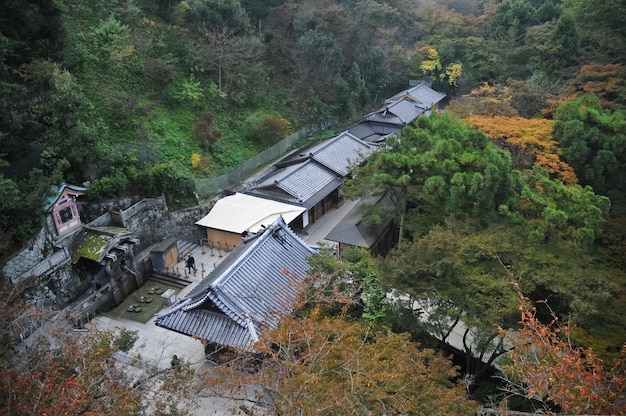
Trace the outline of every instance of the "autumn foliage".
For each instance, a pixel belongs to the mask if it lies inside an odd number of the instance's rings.
[[[144,415],[187,414],[186,409],[194,407],[190,387],[194,372],[185,362],[177,372],[170,368],[160,369],[152,364],[126,353],[137,338],[129,331],[101,331],[94,328],[84,331],[73,330],[64,318],[53,311],[43,308],[35,308],[25,303],[17,290],[0,288],[0,416],[20,416],[24,415],[45,416],[101,415],[132,416]]]
[[[80,342],[70,339],[77,334],[59,332],[54,335],[54,340],[64,347],[56,350],[46,343],[35,346],[25,355],[20,357],[20,362],[13,366],[4,366],[0,371],[1,378],[0,386],[3,392],[2,399],[4,410],[0,414],[13,415],[24,415],[28,414],[45,415],[111,414],[128,415],[136,413],[139,409],[141,390],[129,389],[126,375],[121,367],[110,365],[106,358],[111,358],[111,334],[98,333],[88,334]]]
[[[528,299],[522,295],[518,288],[522,304],[519,308],[521,312],[520,329],[513,333],[502,331],[514,347],[509,354],[510,363],[504,365],[504,371],[508,378],[507,392],[538,401],[553,410],[558,409],[565,414],[602,414],[621,415],[626,414],[626,379],[623,366],[626,355],[626,345],[622,352],[622,359],[609,369],[590,348],[574,345],[570,339],[570,327],[559,319],[550,309],[546,302],[540,301],[535,303],[548,307],[552,320],[546,324],[539,320],[537,306],[531,305]]]
[[[410,341],[407,334],[397,334],[340,317],[321,316],[317,307],[306,317],[289,316],[283,319],[277,328],[263,336],[258,345],[259,353],[264,357],[257,372],[245,374],[240,371],[244,366],[230,365],[220,367],[220,378],[215,380],[219,388],[253,385],[260,386],[269,399],[271,410],[280,415],[326,414],[331,415],[396,415],[400,414],[423,415],[458,415],[475,414],[478,405],[468,399],[464,386],[453,381],[458,375],[457,370],[446,357],[441,356]]]
[[[373,322],[367,324],[350,317],[361,286],[338,280],[337,276],[318,273],[304,287],[299,285],[300,295],[295,304],[296,312],[281,319],[276,327],[263,333],[252,351],[239,351],[226,359],[211,375],[202,377],[204,388],[234,397],[247,397],[252,404],[264,403],[272,415],[397,415],[401,414],[422,415],[461,415],[474,414],[479,406],[469,398],[464,385],[458,382],[459,369],[447,358],[410,340],[409,334],[396,334],[385,327]],[[318,263],[318,268],[328,263]]]
[[[514,107],[512,103],[512,94],[511,90],[508,86],[500,84],[489,84],[485,82],[463,97],[463,102],[455,101],[452,102],[450,111],[462,117],[466,117],[473,114],[488,116],[519,117],[519,113]]]
[[[595,93],[601,100],[602,106],[608,108],[624,108],[626,105],[626,67],[620,63],[611,64],[589,63],[582,66],[579,74],[574,83],[577,88],[587,93]]]
[[[194,124],[194,138],[202,149],[207,150],[211,148],[211,146],[221,138],[221,132],[215,130],[213,123],[215,116],[212,112],[203,112]]]
[[[552,130],[554,121],[545,119],[529,119],[518,117],[471,115],[466,121],[473,127],[482,131],[497,144],[510,150],[514,161],[518,168],[531,168],[536,165],[544,168],[550,175],[554,179],[560,180],[565,184],[571,185],[577,183],[577,178],[571,166],[561,159],[561,151],[556,140],[554,140]]]
[[[253,135],[255,140],[257,140],[262,143],[272,144],[284,138],[290,134],[292,127],[288,120],[280,116],[271,115],[273,116],[264,116],[259,120]]]

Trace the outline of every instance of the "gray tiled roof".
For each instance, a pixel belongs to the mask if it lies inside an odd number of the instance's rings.
[[[158,317],[156,323],[161,326],[220,345],[250,348],[256,339],[258,332],[267,327],[273,327],[281,316],[291,311],[296,291],[297,283],[302,281],[308,270],[307,258],[313,253],[312,249],[304,242],[279,218],[260,235],[248,242],[239,246],[177,306],[165,314]]]
[[[365,121],[348,128],[348,132],[363,141],[377,144],[385,141],[385,140],[389,135],[397,133],[401,130],[401,126],[395,126],[385,123],[380,123]]]
[[[418,117],[426,112],[427,108],[422,107],[420,104],[410,100],[401,99],[399,100],[390,102],[386,102],[385,106],[378,110],[365,116],[365,119],[369,121],[383,122],[396,125],[405,125],[410,123]]]
[[[361,200],[329,233],[325,238],[327,240],[359,247],[370,248],[379,238],[386,229],[393,218],[393,214],[386,216],[379,225],[372,228],[368,227],[362,220],[365,212],[365,206],[372,205],[385,205],[390,206],[394,203],[385,195],[375,195],[369,198]]]
[[[365,120],[374,122],[385,123],[399,126],[403,126],[405,124],[401,118],[397,115],[383,109],[375,112],[370,113],[364,116]]]
[[[332,188],[328,193],[340,186],[344,180],[337,174],[315,160],[308,159],[301,163],[274,169],[255,184],[247,193],[255,195],[268,197],[290,203],[306,206],[310,200],[316,196],[322,190],[326,190],[329,186]]]
[[[294,204],[310,208],[343,184],[352,167],[365,159],[377,147],[361,140],[346,131],[334,137],[312,145],[295,155],[291,155],[287,158],[273,166],[269,171],[253,184],[242,191],[249,194]]]
[[[433,105],[438,103],[445,98],[446,94],[444,94],[434,90],[424,83],[420,83],[419,85],[400,92],[385,101],[385,103],[389,103],[400,100],[409,99],[419,104],[421,108],[427,110]]]
[[[163,327],[167,328],[186,335],[207,339],[216,344],[238,348],[250,348],[253,342],[250,336],[249,328],[238,324],[227,316],[216,312],[200,309],[196,309],[188,311],[182,309],[178,309],[173,312],[161,317],[157,318],[157,325]]]
[[[424,83],[420,83],[419,85],[400,92],[385,101],[381,108],[371,113],[367,114],[364,118],[369,121],[383,123],[398,125],[405,125],[410,123],[423,114],[428,113],[431,107],[445,98],[445,94],[435,91]]]
[[[313,158],[339,174],[343,176],[347,176],[354,165],[358,164],[364,160],[367,156],[375,150],[375,147],[360,140],[346,131],[328,141],[319,149],[312,152]]]

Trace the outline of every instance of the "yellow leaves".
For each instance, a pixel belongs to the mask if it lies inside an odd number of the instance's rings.
[[[446,76],[450,85],[457,86],[457,81],[463,74],[462,65],[458,63],[451,63],[446,68],[445,74],[441,74],[440,77],[443,80]]]
[[[399,57],[404,58],[405,54],[403,46],[400,44],[394,44],[392,47],[392,51]]]
[[[201,155],[197,153],[193,153],[191,157],[191,164],[193,168],[197,168],[199,164],[201,159]]]
[[[212,165],[212,160],[210,156],[203,156],[197,153],[193,153],[190,160],[192,167],[201,171],[205,172],[209,170]]]
[[[425,52],[429,60],[433,60],[434,61],[439,60],[439,55],[437,51],[434,47],[430,46],[425,46],[421,48],[420,47],[420,51]]]
[[[419,49],[420,52],[425,53],[427,58],[422,61],[420,65],[420,69],[426,74],[432,73],[438,71],[442,70],[442,67],[437,50],[431,46],[425,46]]]

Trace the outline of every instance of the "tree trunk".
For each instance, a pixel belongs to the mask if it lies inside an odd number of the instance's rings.
[[[401,242],[403,238],[405,224],[405,220],[407,207],[407,186],[402,187],[400,198],[399,224],[398,247],[399,247]]]

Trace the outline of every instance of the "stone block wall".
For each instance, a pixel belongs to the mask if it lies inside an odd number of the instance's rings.
[[[16,284],[20,282],[20,278],[31,270],[35,268],[47,258],[53,254],[55,250],[55,241],[56,231],[52,219],[48,217],[46,223],[37,235],[26,244],[24,249],[20,251],[10,258],[4,265],[2,269],[2,273],[11,280],[12,283]]]
[[[89,282],[83,282],[73,270],[69,248],[78,232],[72,233],[57,240],[52,221],[50,218],[38,235],[23,249],[6,262],[1,271],[15,285],[29,286],[25,293],[31,303],[39,305],[53,305],[59,307],[66,306],[86,292],[90,287]],[[140,244],[133,249],[136,254],[164,238],[171,238],[198,243],[204,236],[204,229],[194,224],[206,214],[201,207],[194,207],[170,213],[163,197],[144,199],[143,200],[123,210],[105,212],[98,216],[93,216],[93,220],[86,225],[94,228],[113,225],[125,227],[140,239]],[[142,270],[146,275],[150,271]]]

